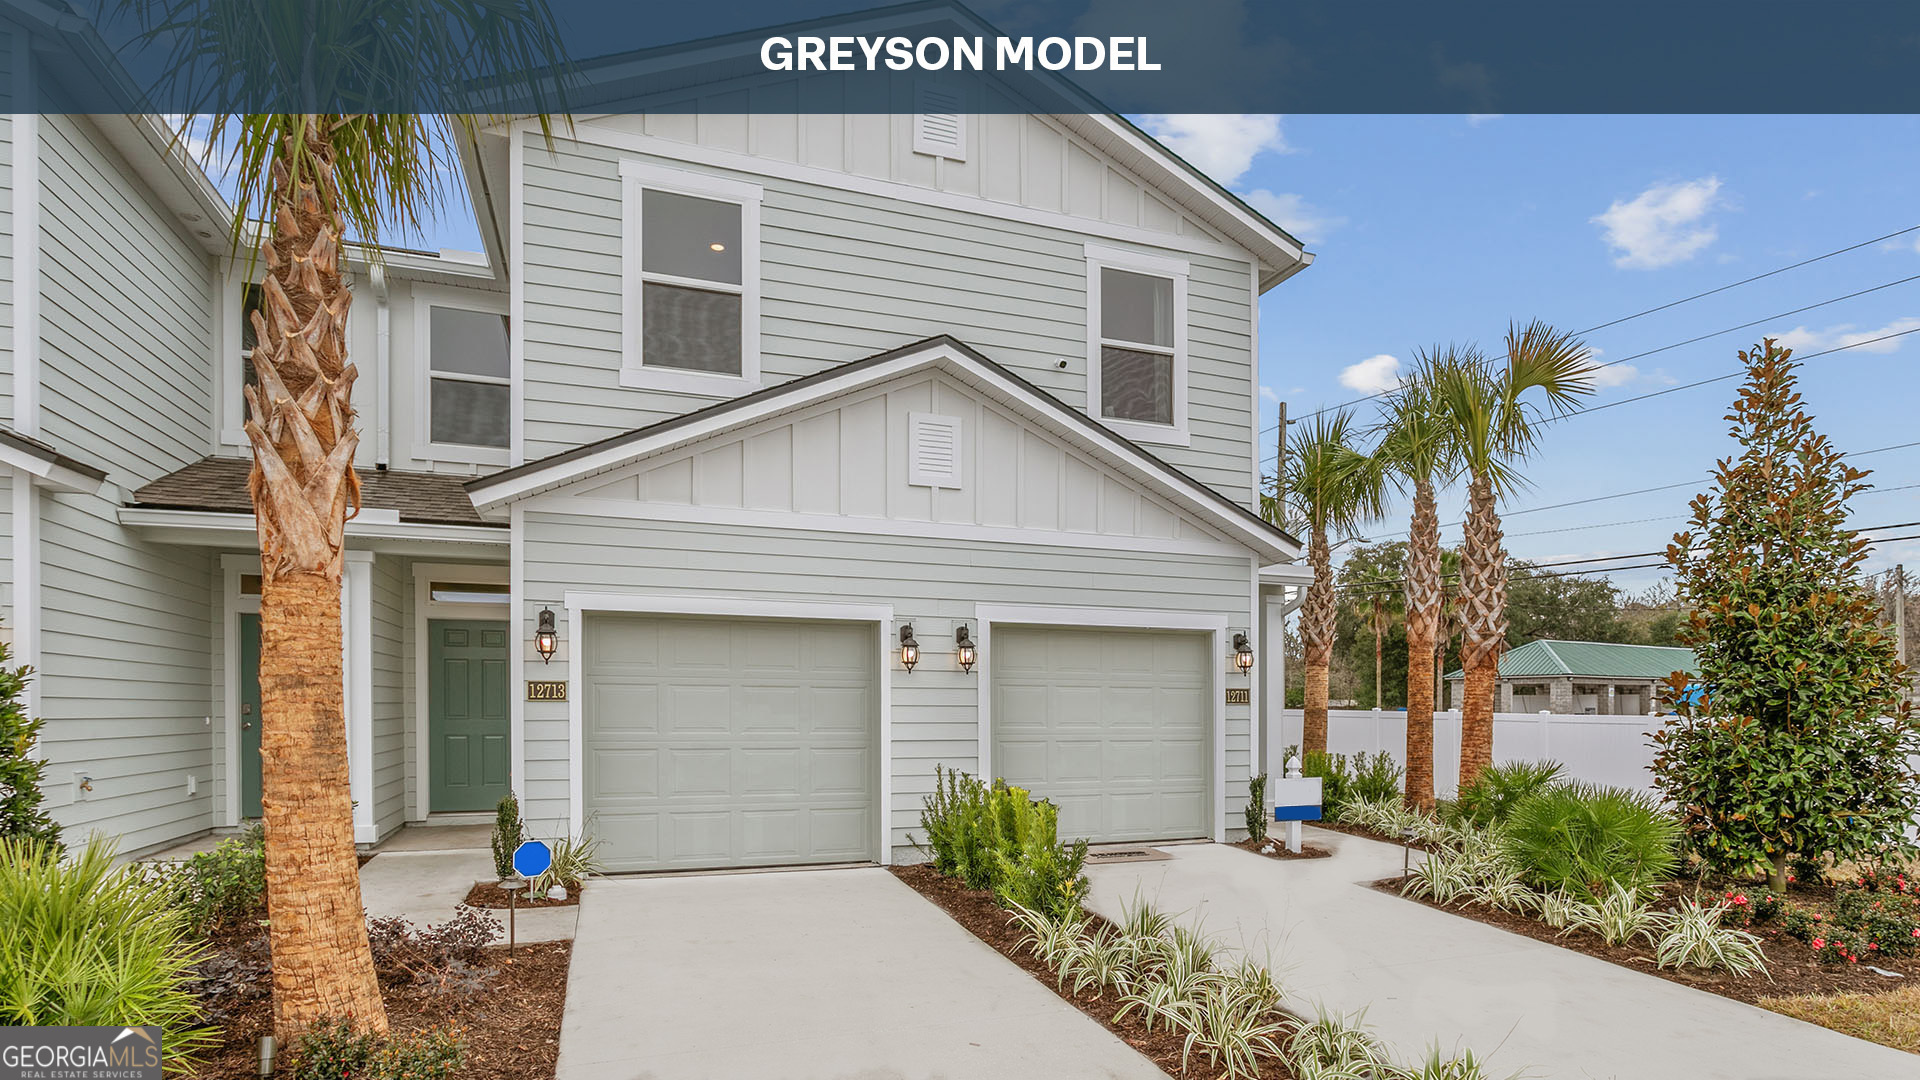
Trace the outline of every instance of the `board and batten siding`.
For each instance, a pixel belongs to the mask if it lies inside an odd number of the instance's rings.
[[[570,590],[669,596],[716,595],[783,601],[888,604],[898,622],[911,621],[928,656],[949,651],[955,626],[976,623],[978,605],[1026,605],[1189,612],[1223,617],[1231,627],[1248,624],[1250,567],[1247,557],[1171,554],[1014,543],[992,543],[775,528],[754,529],[529,510],[525,512],[521,637],[531,641],[538,610],[550,605],[557,611],[563,639],[551,666],[528,659],[527,678],[557,678],[570,656],[562,598]],[[908,674],[894,662],[881,672],[891,683],[891,804],[887,810],[893,858],[910,862],[922,799],[933,789],[935,763],[971,772],[978,768],[978,676],[931,662]],[[568,713],[564,703],[525,702],[524,816],[537,831],[565,825],[569,814]],[[1245,803],[1249,762],[1249,709],[1228,706],[1224,795],[1229,813]]]
[[[73,837],[95,829],[118,836],[123,854],[175,840],[212,827],[212,670],[213,556],[208,550],[148,543],[121,528],[111,496],[41,493],[42,621],[40,689],[53,812]],[[111,491],[132,488],[205,455],[211,438],[212,265],[138,185],[133,172],[81,116],[42,117],[42,431],[46,440],[77,459],[107,470]],[[93,791],[77,792],[76,775],[92,776]]]
[[[622,160],[761,184],[761,381],[768,386],[944,333],[964,341],[1078,410],[1086,408],[1089,240],[1188,260],[1190,446],[1150,445],[1152,452],[1242,504],[1250,504],[1253,414],[1251,261],[1182,250],[1171,233],[1167,250],[1106,240],[1075,231],[774,176],[727,170],[562,138],[551,153],[535,134],[523,134],[524,313],[517,330],[523,337],[524,458],[529,461],[711,404],[719,398],[622,387]]]

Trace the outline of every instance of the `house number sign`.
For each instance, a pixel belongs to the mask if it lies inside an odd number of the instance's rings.
[[[1250,688],[1228,688],[1225,692],[1225,705],[1247,705],[1251,703],[1251,693]]]
[[[537,701],[563,702],[567,700],[567,682],[563,680],[528,680],[527,685],[526,701]]]

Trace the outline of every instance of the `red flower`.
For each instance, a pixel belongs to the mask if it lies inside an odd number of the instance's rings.
[[[1826,943],[1824,938],[1814,938],[1811,943],[1812,947],[1817,950],[1824,948]]]

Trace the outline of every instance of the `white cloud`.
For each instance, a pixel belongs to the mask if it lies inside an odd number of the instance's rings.
[[[1920,318],[1907,317],[1894,320],[1876,329],[1857,329],[1855,324],[1841,324],[1814,331],[1802,325],[1786,332],[1773,335],[1781,345],[1793,349],[1796,353],[1817,352],[1857,345],[1857,351],[1880,354],[1894,353],[1907,339],[1888,336],[1920,330]]]
[[[1623,386],[1638,380],[1640,376],[1639,370],[1632,364],[1619,363],[1596,368],[1592,374],[1592,380],[1595,387],[1603,389]]]
[[[1224,186],[1232,186],[1246,174],[1256,157],[1266,152],[1283,153],[1290,151],[1281,128],[1281,117],[1276,114],[1151,114],[1140,118],[1144,128],[1176,153]]]
[[[1272,403],[1279,403],[1281,399],[1278,393],[1271,387],[1263,385],[1259,387],[1259,393],[1262,400]]]
[[[1244,197],[1249,204],[1303,242],[1318,243],[1329,233],[1345,224],[1348,219],[1308,203],[1301,195],[1289,193],[1275,193],[1262,189],[1246,193]]]
[[[1504,114],[1486,113],[1479,114],[1467,114],[1467,121],[1469,125],[1476,128],[1490,121],[1502,118]]]
[[[1348,366],[1341,371],[1338,381],[1344,386],[1354,391],[1371,394],[1385,392],[1393,389],[1401,383],[1400,364],[1397,358],[1389,354],[1378,354]]]
[[[1695,180],[1653,185],[1629,202],[1614,201],[1606,211],[1589,219],[1603,228],[1605,243],[1616,252],[1613,265],[1620,268],[1655,269],[1690,259],[1717,240],[1717,228],[1705,218],[1722,203],[1718,195],[1723,183],[1714,175]]]

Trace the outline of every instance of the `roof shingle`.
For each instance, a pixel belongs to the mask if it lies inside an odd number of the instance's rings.
[[[498,525],[479,516],[460,478],[427,473],[389,470],[360,470],[362,502],[365,508],[396,511],[403,522],[452,525]],[[208,457],[157,479],[133,492],[132,504],[152,508],[241,513],[253,512],[247,484],[252,464],[249,458]]]

